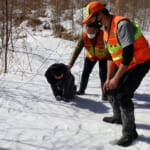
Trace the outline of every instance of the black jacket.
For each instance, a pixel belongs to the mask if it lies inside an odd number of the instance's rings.
[[[72,84],[74,84],[74,77],[71,73],[69,67],[64,64],[60,64],[62,68],[62,72],[64,75],[65,76],[61,79],[55,79],[52,75],[51,70],[51,66],[49,67],[45,74],[45,76],[47,79],[47,80],[51,86],[54,94],[56,96],[60,95],[60,92],[66,89],[63,88],[67,88],[67,82],[70,81],[71,78]]]

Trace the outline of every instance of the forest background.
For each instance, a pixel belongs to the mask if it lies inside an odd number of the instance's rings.
[[[93,0],[0,0],[0,72],[8,73],[8,64],[10,57],[8,57],[9,50],[10,51],[15,53],[15,48],[14,44],[18,39],[26,37],[26,34],[22,34],[25,29],[21,27],[22,22],[26,22],[26,27],[31,27],[33,32],[31,34],[39,29],[38,26],[42,26],[44,28],[40,28],[40,30],[47,29],[52,31],[53,36],[73,41],[78,40],[79,36],[83,30],[81,23],[84,17],[85,11],[85,6]],[[106,4],[109,11],[111,11],[113,14],[125,16],[134,21],[140,25],[143,31],[150,31],[150,1],[148,0],[102,0],[102,2]],[[71,28],[67,28],[66,24],[62,24],[65,20],[69,20],[70,25],[71,23]],[[81,11],[80,16],[77,17],[75,14],[76,10]],[[48,10],[50,10],[51,14],[47,13]],[[77,31],[80,27],[80,25],[82,30]],[[46,17],[46,20],[42,19]],[[78,27],[75,26],[78,25]]]

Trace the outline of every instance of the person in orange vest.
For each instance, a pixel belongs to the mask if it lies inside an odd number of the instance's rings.
[[[69,63],[70,68],[73,66],[78,56],[83,48],[84,46],[86,50],[86,55],[84,63],[84,66],[81,79],[80,87],[77,93],[77,95],[81,95],[85,94],[85,90],[87,86],[89,77],[90,74],[97,61],[99,62],[99,75],[101,82],[101,87],[103,87],[103,85],[106,79],[107,69],[107,63],[108,51],[105,47],[104,44],[103,35],[103,31],[99,29],[101,27],[98,23],[94,22],[96,23],[91,23],[87,24],[86,29],[83,33],[79,40],[77,45],[74,51],[71,59]],[[107,100],[107,98],[106,93],[105,95],[102,89],[102,100]]]
[[[139,136],[136,130],[134,110],[134,105],[132,101],[132,98],[136,89],[138,88],[142,80],[150,68],[150,47],[147,40],[146,40],[141,31],[139,26],[125,17],[121,16],[111,15],[106,8],[104,4],[98,1],[93,1],[88,4],[86,8],[86,17],[82,23],[85,24],[97,21],[104,26],[104,39],[106,43],[109,53],[109,58],[107,62],[107,78],[104,84],[103,88],[107,93],[113,109],[113,117],[103,117],[103,121],[110,123],[117,123],[122,124],[123,129],[122,130],[122,137],[118,140],[117,144],[121,146],[127,146],[131,145],[133,141]]]

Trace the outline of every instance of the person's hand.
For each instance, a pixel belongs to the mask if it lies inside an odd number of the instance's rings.
[[[105,92],[109,90],[113,90],[117,88],[118,86],[119,80],[118,79],[113,77],[113,78],[109,80],[107,79],[104,84],[103,87],[103,91]]]
[[[118,86],[119,80],[115,78],[112,78],[109,83],[108,89],[111,90],[116,89]]]
[[[104,84],[103,87],[104,94],[108,89],[109,91],[109,84],[110,80],[107,79]]]

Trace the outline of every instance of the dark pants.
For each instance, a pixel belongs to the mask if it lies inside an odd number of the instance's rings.
[[[146,61],[145,63],[138,65],[132,69],[126,72],[124,76],[121,78],[118,89],[117,90],[117,96],[116,94],[118,101],[119,99],[120,105],[121,107],[125,109],[133,110],[133,104],[132,100],[131,100],[134,95],[135,90],[137,89],[141,82],[144,77],[149,70],[150,68],[150,60]]]
[[[80,90],[83,91],[86,89],[88,82],[89,76],[93,69],[97,61],[91,61],[90,59],[86,58],[85,59],[84,66],[81,79]],[[105,59],[98,61],[99,63],[99,77],[101,81],[102,86],[103,85],[106,79],[107,69],[107,59]]]
[[[130,135],[134,137],[136,130],[134,114],[134,105],[132,101],[132,98],[134,95],[135,90],[137,89],[141,82],[144,77],[149,70],[150,68],[150,60],[149,60],[142,64],[140,64],[138,65],[133,68],[125,73],[121,79],[120,78],[119,86],[116,90],[108,91],[108,93],[107,94],[111,101],[110,101],[112,105],[114,116],[114,118],[118,118],[116,117],[121,116],[121,118],[123,126],[123,135]]]

